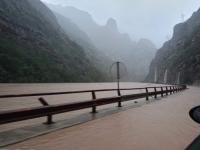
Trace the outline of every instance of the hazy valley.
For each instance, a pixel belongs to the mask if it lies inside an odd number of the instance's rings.
[[[83,31],[87,34],[93,44],[97,49],[105,54],[109,58],[114,62],[119,61],[124,62],[127,67],[129,72],[128,79],[130,81],[143,81],[148,72],[148,69],[151,61],[154,57],[156,51],[156,47],[151,41],[146,39],[142,39],[137,42],[132,41],[128,34],[126,33],[123,34],[119,33],[117,23],[112,17],[107,22],[105,26],[100,26],[95,22],[90,14],[86,12],[73,7],[64,7],[60,5],[45,4],[53,11],[59,13],[68,18],[74,23]]]

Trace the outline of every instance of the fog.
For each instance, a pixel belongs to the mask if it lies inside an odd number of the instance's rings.
[[[164,38],[168,35],[173,36],[173,29],[174,25],[182,21],[181,16],[182,12],[185,16],[185,20],[191,16],[193,12],[199,8],[200,4],[200,0],[194,0],[190,1],[186,0],[167,0],[163,1],[157,0],[114,0],[94,0],[96,1],[88,0],[46,0],[42,0],[52,4],[60,4],[64,6],[73,6],[79,9],[86,11],[91,14],[96,22],[101,25],[105,25],[107,20],[112,17],[117,21],[119,30],[122,33],[126,32],[131,36],[132,40],[137,41],[141,38],[145,38],[149,39],[156,44],[157,48],[161,47],[163,43],[168,39]]]

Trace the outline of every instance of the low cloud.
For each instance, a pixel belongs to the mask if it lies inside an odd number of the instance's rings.
[[[181,14],[184,13],[185,15],[185,19],[189,18],[195,10],[196,11],[200,6],[200,0],[187,1],[189,0],[167,0],[163,1],[157,0],[92,0],[55,0],[42,0],[52,4],[61,4],[64,6],[73,6],[79,9],[86,11],[92,15],[94,20],[100,25],[104,25],[108,19],[112,17],[117,21],[120,32],[125,32],[129,34],[134,41],[138,41],[141,38],[147,38],[151,40],[155,43],[158,48],[162,46],[163,42],[166,41],[165,36],[173,34],[173,29],[174,25],[181,22]]]

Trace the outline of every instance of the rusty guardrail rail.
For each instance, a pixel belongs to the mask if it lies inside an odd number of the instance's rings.
[[[45,124],[51,124],[53,123],[52,118],[52,116],[56,114],[68,112],[87,108],[92,108],[92,112],[90,113],[97,113],[96,108],[98,106],[115,103],[118,103],[118,107],[122,107],[121,103],[125,101],[127,101],[142,98],[146,98],[148,101],[150,96],[154,96],[156,99],[159,94],[163,97],[165,93],[166,95],[181,91],[186,89],[186,85],[171,85],[173,86],[169,86],[151,87],[140,88],[116,89],[108,89],[94,90],[76,91],[64,92],[42,93],[25,94],[9,95],[0,95],[0,99],[3,98],[25,97],[34,96],[43,96],[52,95],[69,94],[82,93],[86,93],[90,92],[92,95],[92,99],[90,100],[62,104],[50,105],[42,98],[37,99],[43,104],[43,106],[30,108],[12,110],[0,111],[0,124],[4,124],[30,119],[47,116],[47,123]],[[100,98],[96,99],[96,92],[104,92],[106,91],[117,91],[118,96],[114,97]],[[144,90],[147,92],[143,93],[142,93],[126,95],[121,96],[121,95],[120,91],[124,91],[125,90]],[[149,89],[154,89],[154,92],[149,92]]]

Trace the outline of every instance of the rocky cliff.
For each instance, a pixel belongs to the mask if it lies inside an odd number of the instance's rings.
[[[163,83],[164,81],[164,75],[167,69],[167,83],[187,83],[191,84],[192,83],[196,80],[200,78],[200,23],[200,8],[198,11],[194,12],[192,16],[186,21],[182,23],[175,25],[172,39],[164,43],[163,47],[157,51],[155,57],[151,63],[149,73],[146,78],[146,81],[150,82],[154,82],[155,70],[157,70],[157,82]]]
[[[100,81],[104,81],[107,76],[93,65],[89,59],[86,56],[82,47],[71,40],[63,28],[59,24],[56,17],[50,9],[39,0],[1,0],[0,3],[0,82],[81,82]]]
[[[73,7],[64,7],[60,5],[56,5],[46,4],[50,9],[56,12],[61,14],[66,17],[71,19],[72,22],[76,24],[80,29],[86,33],[96,48],[105,53],[105,55],[114,61],[122,61],[127,66],[129,75],[128,79],[132,81],[140,81],[144,80],[145,76],[147,75],[150,62],[153,58],[156,51],[156,48],[154,44],[148,40],[141,39],[138,43],[131,40],[131,39],[128,34],[122,34],[118,32],[118,28],[117,23],[113,18],[110,18],[105,25],[106,26],[101,26],[96,23],[92,18],[92,16],[88,13],[84,11],[79,10]]]

